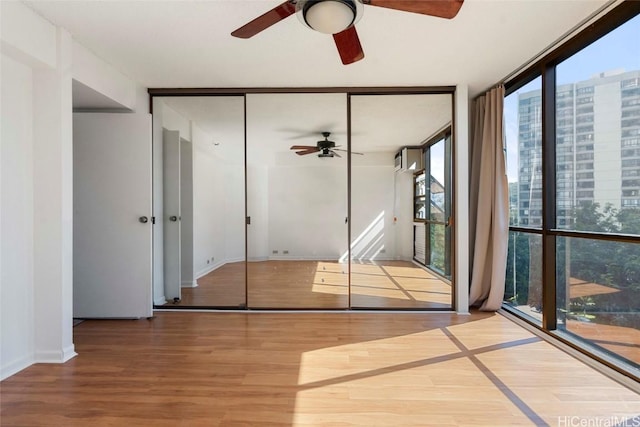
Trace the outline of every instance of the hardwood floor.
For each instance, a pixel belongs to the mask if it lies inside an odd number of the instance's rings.
[[[183,306],[197,306],[204,307],[208,306],[227,307],[240,307],[244,305],[246,300],[245,295],[245,262],[236,262],[226,264],[198,279],[198,288],[181,288],[181,300],[178,304],[167,303],[166,306],[178,305]]]
[[[404,261],[386,261],[373,263],[365,262],[352,264],[352,295],[351,299],[353,307],[398,308],[433,308],[452,309],[452,289],[450,285],[431,272],[413,263]]]
[[[566,325],[566,330],[588,341],[640,365],[640,330],[633,328],[570,320]]]
[[[165,306],[232,307],[244,307],[245,295],[248,289],[248,307],[255,308],[327,309],[355,307],[370,308],[433,308],[450,309],[452,304],[452,293],[450,285],[425,269],[413,263],[404,261],[353,262],[351,268],[351,298],[349,302],[348,264],[332,261],[264,261],[247,263],[248,281],[245,288],[245,262],[228,263],[197,280],[199,285],[195,288],[182,288],[182,300],[178,304],[169,303]]]
[[[163,312],[151,320],[126,321],[88,320],[73,328],[77,357],[64,364],[36,364],[0,383],[0,418],[2,426],[401,426],[613,425],[610,420],[640,415],[640,396],[597,372],[497,314],[475,313],[467,317],[446,313],[211,313]]]

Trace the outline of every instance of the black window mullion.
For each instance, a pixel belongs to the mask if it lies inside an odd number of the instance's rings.
[[[452,177],[451,173],[452,165],[452,158],[451,135],[450,133],[445,136],[445,180],[444,184],[445,188],[445,263],[445,276],[450,277],[451,273],[451,230],[452,208],[452,202],[451,198],[452,188]]]
[[[425,193],[425,265],[430,266],[431,264],[431,250],[432,252],[431,243],[431,178],[430,157],[431,151],[430,152],[431,145],[424,152]]]
[[[542,272],[543,276],[542,295],[543,304],[542,319],[542,327],[546,330],[555,330],[557,326],[556,293],[556,264],[555,260],[556,236],[548,231],[556,227],[556,178],[555,174],[556,164],[556,145],[555,141],[556,127],[556,70],[554,64],[549,64],[544,67],[542,74],[542,158],[543,166],[542,187],[543,197],[542,204],[543,208],[542,223],[543,238],[542,257]]]

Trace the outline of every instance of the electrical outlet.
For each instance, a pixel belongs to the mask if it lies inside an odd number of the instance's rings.
[[[207,258],[207,264],[211,263],[210,262],[209,258],[208,260]]]
[[[381,253],[386,253],[386,250],[385,249],[381,249],[380,252]]]
[[[272,250],[272,254],[277,254],[280,252],[277,250]]]
[[[211,257],[211,262],[213,262],[215,258],[213,257]]]
[[[284,250],[283,253],[284,254],[289,254],[289,251],[288,250]]]

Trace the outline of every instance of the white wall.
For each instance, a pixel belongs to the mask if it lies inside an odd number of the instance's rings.
[[[35,362],[64,362],[75,355],[72,333],[73,252],[72,145],[72,92],[74,42],[66,30],[56,27],[35,13],[20,1],[0,2],[2,96],[0,157],[2,164],[1,179],[0,228],[1,241],[0,252],[0,311],[0,380],[7,377]],[[126,79],[119,79],[109,86],[124,85],[136,109],[146,110],[146,95],[140,86]],[[98,65],[91,70],[85,68],[84,77],[86,81],[99,81],[90,74],[102,75],[102,81],[108,81],[105,63],[83,51],[86,60]]]
[[[244,166],[241,162],[240,164],[229,164],[225,166],[223,181],[225,184],[225,250],[226,262],[232,262],[243,261],[245,258],[245,200],[244,195],[245,191],[244,180]]]
[[[215,268],[225,264],[225,233],[226,211],[224,180],[224,168],[221,160],[213,154],[207,146],[208,134],[195,126],[194,131],[194,154],[193,163],[194,185],[194,204],[193,208],[194,214],[194,269],[196,278],[200,277]]]
[[[152,129],[153,151],[152,177],[153,183],[153,215],[156,219],[156,223],[153,228],[153,301],[154,305],[162,305],[166,303],[166,297],[164,287],[164,267],[163,263],[157,261],[163,259],[164,247],[164,231],[160,220],[164,215],[163,178],[163,114],[164,104],[157,97],[153,101]]]
[[[394,152],[376,152],[367,153],[363,156],[352,155],[352,169],[351,192],[352,200],[351,239],[352,260],[390,260],[399,258],[397,251],[397,233],[401,227],[401,223],[394,223],[394,217],[397,216],[395,205],[396,194],[399,189],[395,188]]]
[[[248,164],[247,169],[247,214],[250,218],[250,224],[247,228],[247,261],[256,261],[267,260],[270,254],[269,245],[269,175],[267,166],[252,164]]]
[[[73,258],[73,159],[72,96],[72,39],[64,29],[58,29],[56,33],[57,65],[56,69],[42,68],[34,69],[34,175],[34,281],[36,288],[34,295],[35,341],[35,359],[41,362],[62,362],[74,356],[72,330]],[[51,324],[61,326],[52,329]]]
[[[455,212],[454,227],[455,233],[454,238],[455,276],[455,311],[460,314],[469,314],[469,182],[469,114],[470,104],[468,86],[460,83],[456,88],[454,99],[455,107],[453,124],[455,124],[453,138],[455,158],[454,163],[454,194]]]
[[[347,215],[347,183],[345,159],[318,159],[315,155],[286,161],[283,156],[272,166],[248,165],[248,210],[252,222],[248,229],[248,252],[250,260],[279,259],[338,259],[347,252],[347,227],[344,220]],[[352,256],[357,260],[412,259],[413,247],[413,182],[411,173],[396,174],[394,170],[394,152],[376,152],[352,157]]]
[[[51,25],[18,2],[2,2],[0,13],[2,17],[2,164],[2,249],[0,293],[2,297],[2,335],[0,339],[0,377],[5,378],[34,362],[64,362],[75,355],[72,339],[72,205],[71,52],[72,40],[68,33]],[[12,236],[19,228],[24,235]],[[18,185],[9,190],[8,183]]]
[[[0,5],[0,11],[2,47],[2,52],[33,68],[44,67],[55,68],[57,64],[57,53],[56,28],[40,16],[34,13],[20,1],[2,1]]]
[[[163,103],[163,108],[157,113],[161,114],[161,119],[162,127],[168,130],[179,131],[181,139],[182,137],[190,141],[192,140],[191,129],[191,124],[188,119],[167,105]]]
[[[414,217],[413,204],[413,173],[410,171],[396,173],[395,178],[396,199],[395,200],[396,232],[396,253],[398,258],[404,260],[413,260],[414,247],[414,225],[413,221]]]
[[[193,239],[194,233],[193,210],[194,203],[193,190],[194,181],[193,178],[193,143],[182,138],[180,141],[180,217],[181,231],[180,235],[181,241],[181,286],[186,287],[192,287],[196,286],[194,274],[194,244]]]
[[[347,226],[344,221],[347,216],[347,180],[345,159],[316,159],[315,165],[297,166],[274,166],[269,169],[268,188],[268,242],[269,257],[273,259],[278,258],[305,259],[339,259],[347,250]],[[273,254],[276,249],[279,254]]]
[[[136,84],[121,73],[109,64],[94,55],[87,49],[79,43],[73,42],[73,75],[74,79],[104,95],[122,105],[130,109],[136,109],[137,99],[136,88]]]
[[[33,134],[33,89],[31,68],[2,54],[0,72],[2,93],[1,116],[0,159],[1,163],[0,174],[0,233],[2,237],[0,249],[0,313],[1,339],[0,357],[2,378],[12,374],[32,363],[34,358],[34,318],[33,295],[34,291],[33,270]]]

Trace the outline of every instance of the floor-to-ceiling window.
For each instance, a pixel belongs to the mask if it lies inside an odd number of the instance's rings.
[[[510,235],[506,286],[504,303],[506,307],[579,348],[587,351],[614,367],[632,373],[640,367],[640,43],[640,6],[635,2],[627,2],[524,73],[525,77],[508,84],[505,102],[505,125],[510,197]]]
[[[506,150],[507,154],[507,172],[509,184],[510,224],[507,271],[505,285],[505,302],[518,310],[539,325],[542,318],[542,166],[541,88],[542,78],[538,75],[505,98],[504,107]]]
[[[451,130],[448,128],[427,144],[424,150],[425,162],[425,177],[429,176],[429,184],[425,186],[425,193],[428,198],[429,212],[425,220],[427,237],[426,242],[427,265],[430,269],[447,278],[451,278],[451,228],[452,224],[451,185]]]

